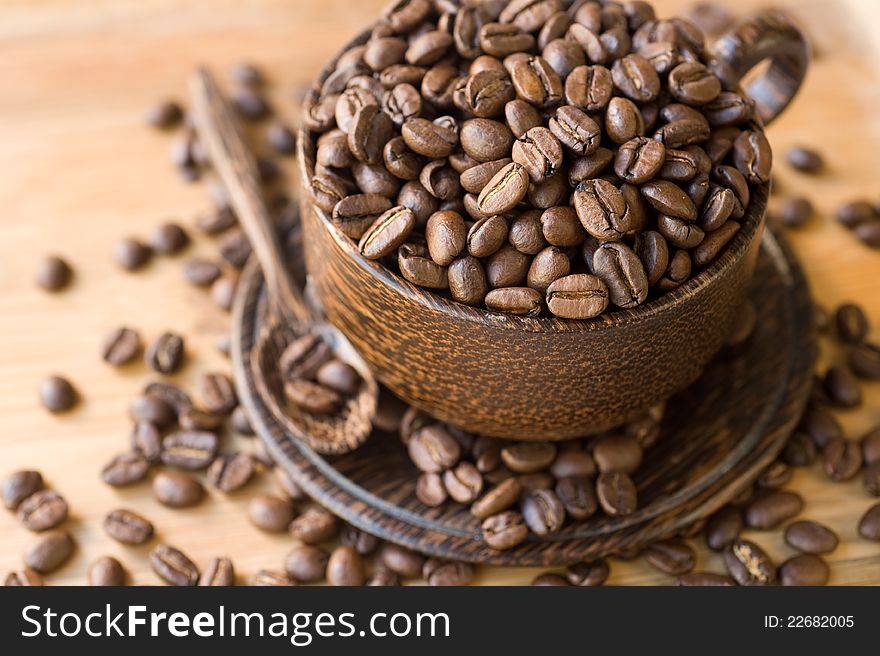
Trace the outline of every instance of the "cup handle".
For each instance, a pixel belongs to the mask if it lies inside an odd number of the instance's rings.
[[[810,47],[802,33],[785,14],[778,11],[768,11],[742,23],[718,39],[710,48],[712,60],[711,67],[728,88],[737,88],[745,75],[760,62],[769,59],[770,63],[764,72],[749,82],[744,91],[755,102],[757,114],[765,125],[770,123],[787,107],[798,91],[804,78],[810,58]]]

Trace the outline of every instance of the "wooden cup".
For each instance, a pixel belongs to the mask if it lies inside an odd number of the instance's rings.
[[[693,382],[722,345],[747,293],[760,247],[770,185],[755,188],[739,232],[713,263],[685,285],[635,309],[615,311],[589,321],[515,317],[464,306],[415,286],[375,262],[361,258],[356,245],[333,225],[328,216],[302,195],[306,261],[311,289],[331,321],[363,356],[381,382],[411,405],[477,434],[524,440],[555,440],[578,437],[620,425],[628,416],[664,401]],[[715,43],[713,68],[726,83],[733,86],[758,62],[770,58],[770,66],[746,88],[765,124],[782,111],[797,91],[809,60],[808,48],[800,32],[780,13],[768,13],[745,23]],[[315,168],[315,135],[302,129],[299,140],[300,169],[303,186],[308,187]],[[307,102],[307,107],[318,99],[321,85],[334,69],[334,61],[323,71]],[[369,30],[358,37],[349,47],[368,40]]]

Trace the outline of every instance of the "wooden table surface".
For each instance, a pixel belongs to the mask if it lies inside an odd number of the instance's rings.
[[[185,97],[187,75],[198,62],[226,71],[239,60],[256,62],[271,75],[273,105],[291,123],[297,121],[293,90],[309,82],[321,65],[386,3],[382,0],[273,0],[152,0],[0,0],[0,274],[0,475],[19,468],[37,468],[71,503],[69,526],[80,546],[75,558],[47,580],[54,583],[83,583],[88,562],[105,553],[119,557],[139,584],[157,582],[145,561],[149,547],[127,548],[104,536],[100,521],[111,508],[130,507],[153,519],[161,539],[181,548],[202,564],[215,555],[230,555],[245,578],[260,568],[280,568],[291,538],[263,534],[249,525],[243,512],[250,494],[274,487],[268,475],[229,498],[215,493],[194,511],[171,511],[152,500],[148,484],[118,491],[101,484],[97,473],[110,456],[126,448],[129,430],[127,403],[152,376],[140,362],[118,372],[102,363],[97,353],[101,335],[120,324],[130,325],[153,337],[168,328],[186,334],[191,357],[178,381],[191,386],[201,371],[230,369],[212,345],[228,321],[205,294],[182,282],[182,258],[159,258],[137,275],[120,272],[109,255],[114,242],[123,235],[146,236],[163,218],[178,218],[188,224],[209,206],[204,186],[183,184],[168,164],[168,138],[143,125],[144,109],[165,96]],[[873,0],[842,2],[811,0],[792,4],[814,38],[818,54],[799,99],[769,132],[777,154],[776,176],[781,194],[808,194],[821,214],[808,227],[791,234],[818,300],[829,308],[847,299],[859,299],[880,327],[880,253],[861,246],[830,218],[838,203],[859,197],[879,199],[880,127],[879,13]],[[832,556],[832,584],[880,583],[880,546],[858,539],[855,522],[873,502],[856,482],[833,485],[815,468],[797,472],[792,487],[807,499],[803,516],[829,524],[843,540]],[[39,380],[55,371],[69,376],[83,393],[84,402],[71,414],[51,417],[35,400]],[[35,264],[47,252],[60,252],[76,266],[76,281],[65,293],[49,296],[31,282]],[[8,512],[0,510],[0,573],[20,566],[22,550],[32,537]],[[781,156],[790,144],[821,144],[829,170],[819,177],[806,177],[786,167]],[[840,415],[851,438],[880,423],[880,385],[867,386],[865,408]],[[613,562],[611,583],[663,584],[671,581],[642,562]],[[484,568],[477,581],[484,583],[528,583],[538,570]],[[777,532],[752,536],[780,561],[792,554]],[[698,568],[724,571],[719,558],[700,547]],[[687,2],[658,1],[663,16],[683,11]],[[212,254],[212,245],[201,236],[186,255]],[[742,0],[734,3],[741,12],[762,3]],[[825,344],[825,359],[835,355]]]

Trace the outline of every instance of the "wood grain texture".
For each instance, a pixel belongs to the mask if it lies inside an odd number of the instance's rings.
[[[755,277],[762,282],[750,286],[748,297],[765,319],[758,324],[755,334],[739,348],[720,352],[696,381],[669,403],[658,443],[646,451],[643,465],[634,476],[639,502],[638,511],[626,517],[611,518],[600,515],[584,521],[570,522],[555,535],[531,539],[508,551],[490,550],[482,540],[480,523],[465,506],[449,502],[436,509],[420,504],[414,492],[420,472],[413,466],[398,436],[375,432],[369,442],[352,454],[324,459],[286,429],[284,414],[271,401],[283,394],[284,380],[277,364],[286,342],[263,339],[264,325],[274,321],[261,276],[253,265],[244,273],[234,314],[233,359],[240,400],[248,409],[257,432],[266,439],[275,458],[313,498],[362,530],[437,557],[500,565],[562,565],[592,560],[683,533],[746,489],[775,458],[803,412],[810,391],[816,346],[812,318],[813,307],[803,273],[786,243],[769,234],[764,239]],[[287,258],[294,261],[302,257],[300,248],[292,247]]]
[[[142,126],[144,108],[168,94],[184,99],[187,76],[196,65],[208,62],[220,72],[242,58],[263,65],[273,79],[272,100],[279,113],[292,123],[296,114],[291,90],[308,84],[327,59],[378,12],[385,0],[259,0],[245,4],[231,0],[115,0],[4,0],[0,5],[0,82],[5,91],[0,106],[0,222],[4,235],[0,249],[0,470],[40,466],[50,483],[70,500],[74,514],[69,526],[81,546],[73,561],[48,580],[60,583],[83,583],[88,562],[104,553],[120,557],[139,583],[157,583],[146,562],[146,548],[122,548],[104,535],[99,525],[106,511],[122,506],[136,508],[155,522],[161,536],[202,563],[217,555],[229,555],[246,577],[263,567],[279,567],[291,544],[289,537],[261,534],[248,525],[243,513],[250,493],[273,488],[265,476],[231,498],[215,494],[193,511],[171,511],[154,502],[146,485],[119,492],[100,484],[97,474],[104,461],[128,444],[128,401],[152,377],[140,363],[118,372],[103,365],[96,354],[102,334],[124,322],[152,337],[171,327],[187,334],[190,362],[176,379],[191,386],[201,371],[229,369],[212,345],[229,321],[202,292],[182,284],[181,258],[156,260],[142,275],[121,274],[109,257],[113,242],[124,234],[145,235],[166,217],[179,217],[188,223],[208,206],[203,188],[181,184],[167,163],[168,138]],[[818,178],[792,172],[778,155],[775,175],[781,195],[808,195],[819,210],[815,221],[790,236],[819,302],[829,307],[850,299],[861,299],[874,323],[873,337],[880,340],[880,255],[862,247],[830,218],[839,203],[861,196],[877,199],[876,149],[880,147],[880,58],[880,13],[874,0],[790,0],[773,4],[794,6],[819,51],[800,97],[768,131],[777,154],[794,144],[821,142],[829,170]],[[880,584],[880,549],[857,537],[856,520],[873,502],[857,482],[830,484],[817,467],[797,472],[791,486],[806,497],[804,516],[827,524],[840,533],[842,544],[830,558],[833,584]],[[70,416],[50,417],[37,406],[35,390],[41,378],[54,370],[68,374],[83,391],[85,403]],[[62,252],[78,269],[72,288],[60,296],[46,296],[31,281],[37,259],[49,250]],[[4,510],[0,514],[0,572],[17,567],[29,534]],[[880,385],[866,385],[866,409],[840,414],[848,435],[854,438],[880,422]],[[642,562],[613,561],[610,583],[663,584],[671,581]],[[527,583],[540,569],[483,568],[479,583]],[[776,559],[792,555],[778,533],[747,532]],[[698,567],[723,572],[721,558],[700,548]],[[668,16],[687,6],[686,0],[663,0],[660,11]],[[212,256],[214,246],[200,237],[188,253]],[[740,0],[735,6],[742,13],[766,3],[761,0]],[[835,346],[824,345],[824,363],[841,355]]]

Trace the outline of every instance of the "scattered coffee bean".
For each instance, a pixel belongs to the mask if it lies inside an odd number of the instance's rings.
[[[431,586],[459,586],[468,585],[472,580],[474,576],[474,570],[473,566],[467,563],[452,561],[444,561],[432,558],[426,561],[422,569],[422,574]]]
[[[778,491],[761,496],[750,504],[746,509],[745,514],[746,522],[752,529],[767,530],[775,528],[792,517],[800,513],[803,507],[803,498],[795,492],[787,491]]]
[[[60,376],[50,376],[41,383],[39,389],[39,396],[43,405],[49,412],[56,413],[62,413],[71,410],[77,403],[79,399],[79,395],[77,391],[74,387],[67,379]]]
[[[162,462],[168,465],[191,471],[206,469],[213,461],[217,453],[219,442],[217,435],[206,431],[194,431],[180,430],[169,435],[164,439],[161,457]]]
[[[832,481],[838,482],[850,480],[856,476],[861,469],[863,463],[860,445],[856,442],[840,438],[828,442],[823,450],[822,458],[824,471]]]
[[[579,563],[569,566],[566,571],[566,578],[571,585],[583,587],[593,587],[603,585],[610,575],[610,568],[607,562],[604,559],[595,561]]]
[[[204,496],[204,489],[199,481],[190,475],[182,472],[170,471],[162,471],[155,476],[152,483],[153,494],[160,503],[173,508],[187,508],[198,504]]]
[[[145,360],[147,365],[156,372],[168,375],[175,373],[180,367],[184,358],[184,342],[181,336],[168,332],[162,335],[150,345],[145,354]]]
[[[868,540],[880,542],[880,502],[869,508],[861,518],[858,525],[858,531],[860,536]]]
[[[28,568],[8,573],[4,580],[4,586],[9,587],[31,587],[42,586],[45,584],[39,574]]]
[[[67,519],[69,510],[68,504],[61,495],[51,490],[39,490],[25,499],[18,505],[17,516],[22,525],[33,532],[39,532],[54,528]]]
[[[128,486],[143,481],[149,472],[150,464],[142,454],[135,451],[121,454],[112,459],[102,470],[101,477],[104,483],[116,487]]]
[[[25,550],[24,559],[26,566],[40,574],[50,573],[61,567],[71,556],[75,548],[75,544],[72,537],[67,531],[55,529],[41,533]]]
[[[10,510],[16,510],[24,500],[41,490],[44,485],[43,477],[38,471],[32,470],[20,470],[13,473],[3,479],[0,489],[4,506]]]
[[[767,554],[756,544],[747,540],[737,539],[726,547],[723,554],[726,565],[730,574],[740,586],[762,586],[773,585],[777,578],[777,568]]]
[[[103,556],[92,562],[87,571],[87,579],[90,586],[104,587],[117,586],[124,586],[128,577],[126,571],[120,562],[115,558],[108,556]]]
[[[174,407],[159,396],[148,394],[141,394],[133,400],[129,407],[129,413],[133,421],[149,423],[161,429],[165,429],[171,427],[177,420],[177,413]]]
[[[105,517],[103,525],[105,532],[112,538],[124,544],[135,545],[140,545],[149,541],[154,536],[154,528],[151,522],[133,511],[122,509],[112,511]]]
[[[221,491],[228,494],[239,490],[249,482],[255,473],[254,461],[249,455],[241,453],[221,455],[212,463],[207,472],[207,477],[212,486]]]
[[[807,520],[801,520],[788,525],[785,530],[784,536],[786,543],[804,553],[813,554],[829,554],[837,548],[839,540],[837,535],[829,528],[819,523]]]
[[[736,582],[730,577],[725,575],[707,572],[691,572],[679,576],[677,582],[678,586],[689,586],[694,587],[699,586],[703,587],[710,586],[721,586],[726,587],[735,586]]]
[[[631,514],[636,510],[637,502],[637,491],[632,479],[624,472],[608,472],[599,475],[596,486],[598,501],[605,512],[611,516],[625,516]]]
[[[202,572],[199,578],[197,585],[201,587],[215,587],[222,586],[226,587],[235,585],[235,572],[233,562],[228,558],[213,558]]]
[[[835,315],[835,322],[837,330],[837,335],[842,342],[852,344],[860,343],[867,335],[869,328],[869,323],[866,315],[863,309],[858,305],[851,303],[846,303],[837,308]]]
[[[117,263],[125,269],[130,271],[134,271],[142,268],[150,261],[152,254],[151,248],[135,238],[125,238],[118,241],[113,248],[113,256]]]
[[[298,582],[307,583],[319,582],[325,579],[330,555],[325,551],[318,547],[307,545],[299,545],[288,554],[285,561],[285,570],[290,577]]]
[[[197,392],[197,397],[202,407],[210,413],[223,415],[231,413],[238,404],[238,399],[233,382],[227,375],[216,373],[210,373],[202,376],[200,380]]]
[[[786,199],[779,211],[779,217],[783,224],[788,227],[800,227],[807,223],[814,214],[814,209],[812,204],[807,198],[801,197]]]
[[[824,162],[820,153],[810,148],[804,147],[792,147],[787,151],[786,156],[787,161],[792,168],[805,173],[819,173],[824,167]]]
[[[838,364],[831,367],[826,373],[824,380],[824,389],[829,399],[833,404],[843,408],[853,408],[862,404],[862,394],[860,384],[851,368],[845,364]]]
[[[286,531],[295,515],[294,507],[290,500],[264,494],[254,496],[249,502],[247,509],[248,516],[252,524],[263,531],[278,533]]]
[[[812,554],[801,554],[788,559],[779,566],[779,580],[782,586],[819,586],[826,585],[830,577],[830,569],[827,563],[820,557]]]
[[[279,154],[288,155],[295,153],[296,143],[296,137],[294,132],[284,124],[276,122],[269,125],[266,132],[268,144]]]
[[[382,564],[387,568],[405,579],[414,579],[420,577],[426,561],[425,557],[413,551],[392,543],[384,543],[380,549],[379,554],[379,558]]]
[[[326,510],[318,508],[310,508],[290,523],[289,530],[292,536],[304,543],[312,545],[330,540],[335,536],[339,529],[339,523],[337,518]]]
[[[705,528],[705,534],[707,546],[714,551],[721,551],[739,537],[744,525],[742,513],[734,506],[730,505],[724,507],[709,518]]]
[[[850,367],[855,374],[861,378],[869,380],[880,380],[880,346],[872,343],[864,342],[851,347],[849,354],[848,362]]]
[[[121,327],[116,329],[107,335],[104,340],[101,347],[101,356],[103,360],[115,366],[120,366],[128,363],[134,360],[140,354],[142,347],[141,337],[137,331],[133,329],[125,327]]]
[[[150,238],[150,245],[154,252],[165,255],[173,255],[178,253],[188,246],[190,242],[190,238],[186,231],[179,225],[175,223],[166,223],[159,226],[152,234]]]
[[[571,585],[565,577],[559,574],[549,572],[538,575],[531,581],[531,586],[563,587]]]
[[[68,286],[73,276],[73,270],[65,260],[58,256],[45,256],[39,263],[36,271],[35,278],[37,285],[46,290],[52,292],[61,290]]]
[[[326,566],[326,574],[327,582],[332,586],[362,586],[366,579],[363,562],[356,550],[351,547],[342,545],[336,548],[330,556]]]
[[[692,548],[685,543],[673,540],[668,540],[650,545],[644,552],[647,562],[660,571],[673,576],[680,576],[692,570],[695,566],[696,554]]]
[[[151,552],[149,558],[150,564],[154,572],[164,581],[175,586],[194,586],[198,583],[200,575],[198,568],[185,554],[173,547],[163,544],[159,544]]]

